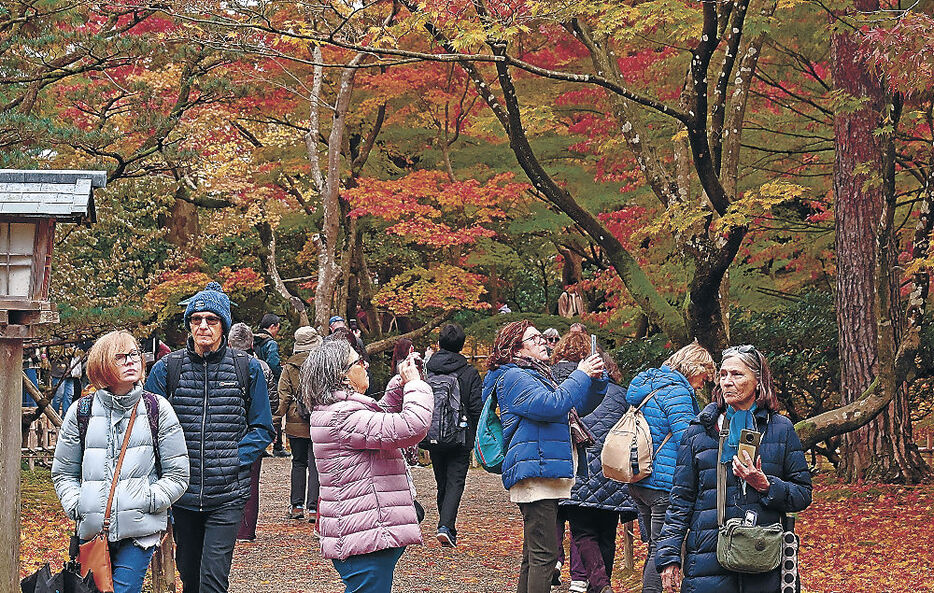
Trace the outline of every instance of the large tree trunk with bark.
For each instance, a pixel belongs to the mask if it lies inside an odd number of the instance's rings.
[[[846,27],[832,38],[834,87],[846,93],[848,106],[838,110],[833,121],[836,146],[834,177],[837,275],[835,301],[838,326],[841,378],[841,398],[844,405],[859,400],[876,378],[892,370],[880,368],[882,359],[893,360],[888,356],[879,356],[879,313],[875,300],[882,296],[888,310],[881,313],[891,325],[893,345],[898,339],[898,278],[877,278],[877,264],[882,264],[881,273],[896,274],[894,261],[885,262],[895,249],[882,216],[886,198],[887,170],[895,165],[886,156],[891,138],[875,133],[882,126],[887,104],[882,79],[871,73],[859,54],[859,38]],[[890,385],[896,392],[890,404],[874,420],[844,436],[839,473],[848,480],[871,478],[893,481],[916,481],[921,472],[906,453],[910,446],[911,427],[908,415],[906,389],[897,385]],[[856,0],[855,9],[862,11],[879,10],[878,0]],[[881,290],[892,294],[876,294]]]

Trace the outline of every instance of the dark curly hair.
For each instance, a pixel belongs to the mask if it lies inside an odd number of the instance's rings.
[[[508,363],[512,362],[517,351],[522,348],[522,337],[527,329],[534,326],[531,321],[523,319],[519,321],[511,322],[504,326],[498,333],[493,345],[491,353],[487,360],[487,369],[493,370]]]

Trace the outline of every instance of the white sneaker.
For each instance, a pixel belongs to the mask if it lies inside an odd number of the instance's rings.
[[[568,589],[569,593],[586,593],[588,589],[589,583],[588,581],[571,580],[570,584]]]

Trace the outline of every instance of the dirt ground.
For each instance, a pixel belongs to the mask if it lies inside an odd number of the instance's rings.
[[[474,468],[468,472],[467,485],[458,518],[458,547],[442,548],[434,538],[437,516],[434,479],[430,467],[412,468],[419,500],[426,509],[426,518],[422,524],[425,546],[409,546],[396,569],[393,593],[413,593],[418,592],[497,593],[514,591],[521,556],[522,522],[516,506],[510,502],[498,476]],[[311,523],[287,519],[290,459],[268,458],[264,460],[261,481],[261,506],[256,541],[237,544],[231,576],[231,593],[340,593],[344,589],[331,561],[323,561]],[[612,584],[617,592],[632,591],[633,575],[617,568]],[[562,586],[553,588],[553,593],[566,593],[569,579],[565,569]],[[637,542],[636,555],[641,551]]]

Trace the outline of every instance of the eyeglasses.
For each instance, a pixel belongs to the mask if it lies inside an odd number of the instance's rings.
[[[722,357],[726,357],[731,355],[740,354],[758,354],[757,349],[751,345],[747,344],[745,345],[733,346],[726,349],[722,351]]]
[[[546,341],[551,344],[555,344],[559,342],[560,340],[560,338],[556,337],[549,337],[545,339],[547,340]]]
[[[203,323],[207,323],[208,326],[213,327],[218,325],[222,321],[219,317],[211,315],[192,315],[190,318],[190,322],[191,326],[196,327],[200,326]]]
[[[546,338],[541,334],[536,334],[527,338],[522,340],[522,342],[527,342],[531,341],[531,342],[539,344],[543,344],[546,342]]]
[[[351,363],[346,367],[345,374],[351,371],[355,365],[359,365],[363,368],[366,368],[366,361],[361,357],[359,357]]]
[[[126,353],[119,353],[114,356],[115,360],[117,364],[122,366],[131,361],[134,362],[140,359],[141,355],[140,350],[133,350]]]

